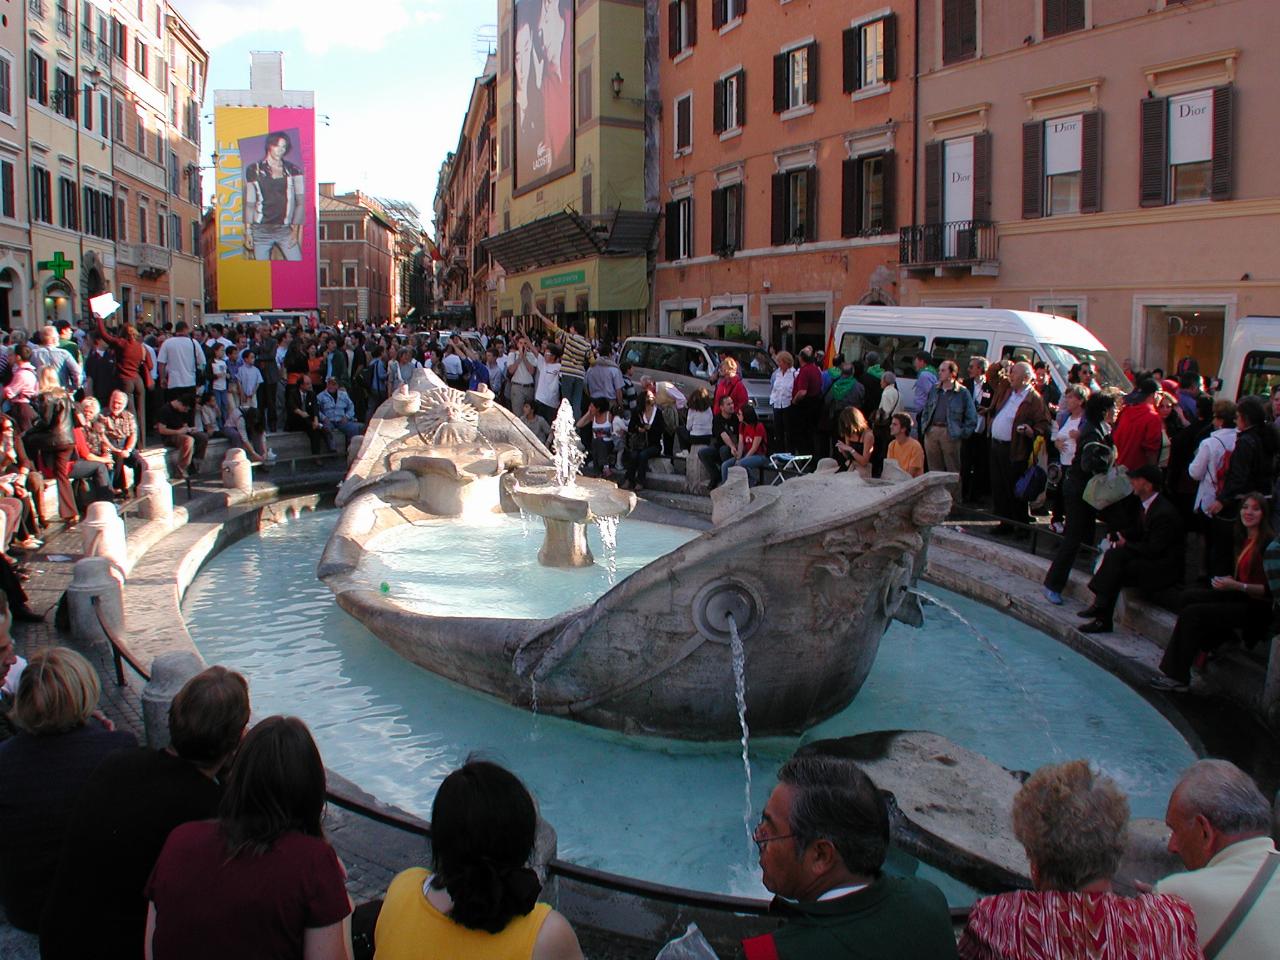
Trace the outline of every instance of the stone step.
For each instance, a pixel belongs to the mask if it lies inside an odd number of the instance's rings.
[[[645,483],[646,489],[660,490],[666,492],[684,494],[688,493],[686,480],[683,474],[677,473],[670,473],[654,472],[651,465],[650,471],[647,475]]]
[[[699,496],[681,492],[673,492],[648,487],[637,494],[640,498],[657,505],[707,516],[712,515],[712,506],[710,498],[706,496]]]

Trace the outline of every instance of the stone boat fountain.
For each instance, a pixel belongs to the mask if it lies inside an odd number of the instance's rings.
[[[593,562],[584,531],[594,521],[609,529],[636,506],[635,496],[605,481],[575,478],[573,424],[562,421],[555,456],[514,415],[494,402],[491,394],[451,390],[427,370],[378,409],[337,497],[342,512],[317,570],[342,607],[406,659],[451,680],[519,706],[621,731],[695,740],[737,739],[740,729],[732,645],[739,642],[746,677],[745,710],[754,736],[796,734],[847,706],[867,677],[890,619],[914,619],[907,590],[922,569],[929,528],[947,516],[952,476],[935,472],[913,480],[889,465],[883,481],[821,468],[813,474],[775,487],[748,488],[744,471],[731,471],[731,480],[714,493],[714,527],[624,578],[594,602],[542,619],[504,619],[478,609],[474,616],[434,616],[401,603],[361,576],[361,561],[382,534],[399,525],[521,511],[542,516],[546,534],[538,558],[546,566],[572,568]]]

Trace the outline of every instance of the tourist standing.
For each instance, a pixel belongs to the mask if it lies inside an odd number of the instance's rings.
[[[196,394],[198,378],[207,367],[205,352],[189,335],[190,329],[186,321],[177,321],[174,335],[166,340],[158,352],[158,380],[165,393],[166,401],[183,394]]]
[[[551,424],[555,419],[561,398],[561,356],[559,347],[553,344],[548,344],[536,361],[536,383],[534,397],[538,413]]]
[[[929,470],[959,473],[961,469],[960,445],[976,430],[977,416],[972,396],[958,381],[958,365],[952,360],[944,360],[938,367],[939,377],[924,401],[919,428]]]
[[[800,352],[800,363],[793,386],[789,429],[791,442],[796,454],[813,456],[816,452],[816,432],[822,404],[822,374],[812,347],[806,346]]]
[[[1051,421],[1043,401],[1032,385],[1032,367],[1024,361],[1014,363],[1009,372],[1009,379],[996,387],[992,404],[990,459],[992,493],[995,513],[1002,521],[996,529],[997,534],[1016,532],[1005,520],[1027,525],[1029,518],[1026,502],[1015,498],[1014,485],[1026,469],[1037,437],[1048,438]]]
[[[781,349],[774,358],[777,365],[771,376],[770,393],[770,406],[773,412],[774,437],[775,447],[777,451],[790,451],[791,440],[788,428],[794,386],[797,372],[794,368],[794,358],[790,352]]]

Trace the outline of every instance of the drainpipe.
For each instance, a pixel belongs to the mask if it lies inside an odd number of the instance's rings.
[[[913,135],[912,168],[912,186],[911,225],[916,224],[919,178],[918,163],[920,154],[919,145],[919,67],[920,45],[919,35],[920,13],[920,0],[914,0],[913,47],[912,131]]]

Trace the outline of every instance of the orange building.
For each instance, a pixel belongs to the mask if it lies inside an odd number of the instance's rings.
[[[731,334],[739,326],[778,346],[823,345],[841,307],[851,303],[898,303],[898,214],[911,211],[913,136],[913,5],[892,0],[834,4],[817,0],[747,4],[742,0],[671,0],[662,19],[658,71],[663,120],[659,136],[659,191],[665,214],[665,231],[655,270],[656,329],[676,333],[693,317],[722,308],[738,312],[713,315]]]

